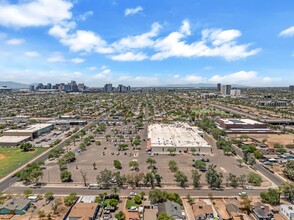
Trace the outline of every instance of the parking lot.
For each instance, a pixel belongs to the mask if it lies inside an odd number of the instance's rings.
[[[96,135],[95,140],[101,141],[101,145],[96,145],[95,142],[88,146],[86,151],[82,151],[79,155],[77,151],[79,148],[79,142],[77,142],[75,146],[71,146],[68,148],[76,153],[76,161],[68,165],[68,169],[72,174],[73,181],[77,183],[83,183],[82,178],[81,171],[87,173],[87,183],[95,183],[96,178],[100,171],[106,168],[113,171],[119,171],[123,174],[130,174],[129,162],[133,160],[137,160],[139,164],[139,172],[147,173],[148,171],[146,160],[149,156],[146,150],[147,124],[145,124],[143,129],[131,134],[128,134],[127,130],[133,130],[132,124],[125,125],[108,125],[105,133]],[[231,173],[238,175],[246,174],[251,171],[245,166],[239,167],[234,156],[225,156],[222,150],[213,149],[213,155],[205,156],[201,155],[195,156],[183,153],[183,154],[174,156],[166,155],[154,155],[153,157],[157,162],[158,173],[163,177],[162,183],[171,185],[176,184],[174,180],[174,174],[169,169],[168,164],[170,160],[175,160],[178,166],[180,171],[184,172],[188,177],[190,185],[192,183],[191,176],[191,172],[194,168],[192,167],[193,159],[204,157],[208,159],[207,166],[210,164],[217,164],[218,171],[222,172],[224,176],[223,183],[225,183],[227,176]],[[47,168],[44,172],[43,181],[51,183],[60,183],[60,174],[59,167],[56,160],[54,161],[46,161]],[[139,134],[141,138],[141,143],[136,150],[131,144],[129,138],[137,136]],[[124,136],[124,142],[118,142],[116,136],[112,131],[116,129],[120,135],[120,132],[127,132]],[[128,149],[124,151],[118,151],[118,143],[125,143],[129,145]],[[122,165],[122,169],[120,170],[115,169],[113,163],[114,160],[119,160]],[[202,174],[201,183],[206,184],[204,171]],[[96,170],[94,170],[93,163],[96,162]],[[107,140],[106,135],[111,135]],[[269,184],[265,182],[264,184]]]

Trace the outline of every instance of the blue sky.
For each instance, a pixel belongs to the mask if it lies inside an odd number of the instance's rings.
[[[28,83],[43,82],[66,82],[72,80],[85,83],[90,86],[100,86],[111,81],[114,84],[122,83],[133,86],[143,86],[197,83],[215,83],[240,84],[252,86],[287,86],[294,83],[294,0],[257,0],[159,0],[21,0],[0,0],[0,80]]]

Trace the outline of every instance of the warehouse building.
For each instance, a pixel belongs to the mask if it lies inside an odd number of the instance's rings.
[[[227,133],[234,134],[241,134],[243,133],[248,134],[253,133],[251,134],[260,133],[274,133],[272,130],[267,127],[267,124],[263,123],[250,119],[238,119],[232,118],[234,119],[217,119],[216,122],[218,126],[222,129],[224,129]]]
[[[51,124],[35,124],[37,125],[32,125],[32,126],[25,129],[17,130],[8,130],[3,132],[3,136],[26,136],[32,138],[30,139],[34,139],[45,133],[46,133],[52,130],[53,129],[53,125]]]
[[[169,154],[168,148],[176,148],[176,153],[186,153],[191,152],[192,147],[196,149],[195,153],[208,154],[212,154],[212,149],[210,145],[203,139],[203,132],[196,127],[191,126],[186,123],[177,123],[175,124],[153,124],[148,127],[148,135],[147,148],[150,148],[153,153],[165,154]]]
[[[1,137],[0,138],[0,146],[3,147],[16,147],[20,145],[22,143],[27,141],[31,139],[31,137],[29,136],[3,136]]]

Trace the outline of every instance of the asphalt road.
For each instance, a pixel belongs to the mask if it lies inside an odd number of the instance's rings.
[[[269,179],[275,184],[278,186],[285,182],[284,180],[274,173],[271,172],[266,169],[257,161],[255,165],[252,166],[253,168],[261,173]],[[241,149],[234,145],[232,145],[234,148],[236,152],[239,157],[243,158],[244,155]]]
[[[188,194],[192,196],[208,196],[208,193],[212,193],[214,197],[215,196],[238,196],[238,193],[245,191],[250,196],[259,196],[261,192],[267,191],[264,189],[255,189],[251,190],[237,189],[227,189],[218,191],[209,189],[161,189],[164,191],[171,193],[177,193],[181,196],[185,196]],[[74,192],[80,195],[97,195],[101,193],[106,192],[110,193],[110,190],[92,190],[85,188],[73,188],[65,187],[67,188],[57,187],[41,187],[43,188],[31,189],[34,194],[44,194],[47,192],[52,192],[56,195],[67,195]],[[145,188],[143,189],[134,189],[136,190],[128,189],[120,190],[119,192],[120,196],[128,196],[132,192],[140,193],[140,192],[144,191],[147,195],[150,190]],[[23,194],[24,190],[29,189],[26,187],[11,187],[4,193],[19,194]]]

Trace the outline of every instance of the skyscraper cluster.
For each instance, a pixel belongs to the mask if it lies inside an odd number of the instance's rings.
[[[36,87],[35,89],[33,85],[31,85],[29,89],[32,91],[37,90],[35,91],[46,90],[57,90],[67,92],[80,92],[85,90],[86,88],[86,87],[83,83],[77,84],[76,81],[71,81],[70,83],[64,84],[66,83],[61,83],[53,85],[50,83],[48,83],[45,85],[41,83],[39,83]]]
[[[131,87],[129,86],[125,86],[121,84],[120,83],[117,87],[113,87],[113,85],[111,84],[105,84],[104,87],[104,92],[118,92],[120,93],[127,92],[131,91]]]

